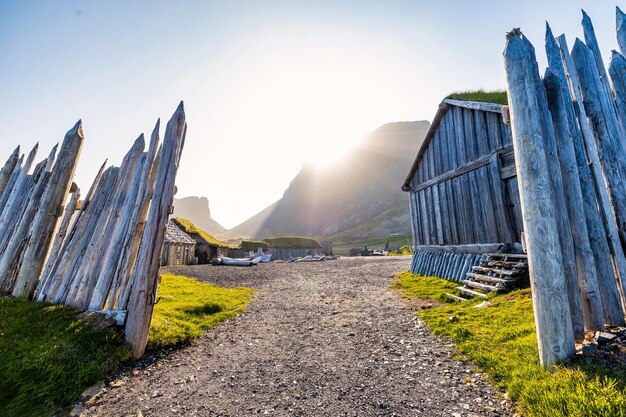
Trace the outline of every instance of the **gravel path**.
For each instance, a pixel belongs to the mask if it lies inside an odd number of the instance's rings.
[[[272,263],[250,268],[199,266],[170,268],[171,272],[187,275],[222,286],[251,286],[259,291],[246,313],[206,333],[200,340],[161,359],[122,375],[88,403],[88,416],[250,416],[261,415],[290,416],[512,416],[512,405],[478,373],[472,365],[454,360],[455,350],[451,344],[434,336],[413,316],[411,308],[402,303],[388,288],[397,271],[407,270],[409,257],[349,258],[318,263]]]

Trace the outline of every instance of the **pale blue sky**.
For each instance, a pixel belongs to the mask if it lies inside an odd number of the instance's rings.
[[[610,1],[313,1],[22,1],[0,1],[0,155],[2,163],[17,144],[28,149],[39,139],[42,158],[76,121],[82,117],[86,140],[75,181],[85,190],[105,157],[117,165],[139,133],[151,130],[157,118],[168,119],[180,99],[185,101],[189,130],[178,178],[179,197],[198,194],[209,198],[214,219],[231,228],[278,199],[305,160],[322,163],[327,157],[343,153],[364,135],[386,122],[431,119],[441,98],[454,90],[504,88],[502,54],[507,30],[519,26],[536,46],[542,65],[546,62],[542,50],[545,20],[550,21],[555,34],[566,33],[571,46],[576,36],[582,36],[580,7],[592,16],[605,58],[615,46],[614,2]]]

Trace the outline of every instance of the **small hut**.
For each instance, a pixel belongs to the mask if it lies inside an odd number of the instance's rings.
[[[229,245],[216,239],[201,229],[197,228],[191,221],[181,218],[174,218],[173,221],[175,223],[190,236],[193,238],[196,244],[195,249],[195,255],[197,258],[199,264],[207,264],[214,258],[221,255],[225,255],[230,247]]]
[[[281,259],[286,260],[293,258],[302,257],[309,255],[323,255],[322,246],[316,239],[304,237],[292,236],[281,237],[264,239],[268,246],[273,260]]]
[[[227,256],[235,258],[241,258],[248,257],[251,251],[252,252],[258,253],[259,249],[266,253],[269,249],[267,243],[263,241],[243,240],[239,246],[228,250],[228,254]]]
[[[501,251],[520,252],[523,229],[511,131],[508,121],[508,110],[505,93],[482,93],[477,98],[470,94],[444,99],[441,103],[429,130],[402,187],[409,195],[412,229],[415,251],[410,270],[414,273],[425,273],[420,268],[429,265],[428,260],[432,258],[437,260],[441,277],[457,281],[463,279],[466,272],[479,263],[481,254]],[[426,251],[428,259],[420,265],[417,259],[423,259]]]
[[[192,264],[194,260],[196,241],[193,239],[177,226],[171,219],[167,224],[166,234],[165,236],[161,259],[161,266],[172,266]]]

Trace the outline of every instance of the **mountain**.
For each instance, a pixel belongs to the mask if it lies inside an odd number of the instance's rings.
[[[291,182],[282,198],[245,222],[227,232],[227,236],[261,238],[284,235],[300,235],[327,238],[334,236],[373,237],[411,233],[407,193],[401,191],[401,186],[429,127],[428,121],[390,123],[382,126],[367,136],[360,145],[342,160],[327,168],[320,170],[306,165]]]
[[[211,218],[208,199],[205,197],[187,197],[179,199],[174,198],[174,211],[171,217],[178,217],[190,220],[196,226],[211,235],[219,235],[226,231],[224,227]]]

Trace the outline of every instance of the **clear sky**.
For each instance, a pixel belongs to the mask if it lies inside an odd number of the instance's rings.
[[[431,119],[441,99],[450,92],[477,88],[494,89],[504,88],[502,55],[507,30],[519,26],[535,45],[543,67],[545,61],[542,48],[545,20],[550,21],[555,35],[566,32],[571,47],[576,36],[582,37],[580,7],[592,16],[605,59],[615,46],[614,1],[457,1],[427,0],[397,1],[237,1],[0,1],[0,156],[2,163],[18,143],[25,149],[40,141],[41,159],[81,117],[86,138],[75,181],[86,191],[104,158],[117,165],[140,132],[149,134],[158,117],[167,120],[181,99],[185,101],[189,130],[177,180],[178,198],[191,195],[208,196],[213,217],[227,227],[233,227],[278,199],[305,161],[325,165],[340,157],[363,136],[386,122]]]

